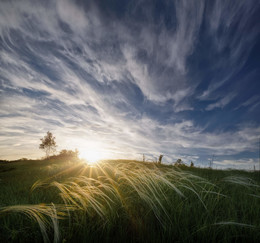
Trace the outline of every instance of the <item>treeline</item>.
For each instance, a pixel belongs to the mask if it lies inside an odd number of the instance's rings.
[[[63,149],[63,151],[62,149],[58,155],[54,155],[50,156],[47,158],[48,160],[57,159],[61,159],[63,160],[68,159],[73,160],[77,160],[79,159],[78,154],[79,156],[79,152],[76,148],[73,152],[73,150],[69,150]]]

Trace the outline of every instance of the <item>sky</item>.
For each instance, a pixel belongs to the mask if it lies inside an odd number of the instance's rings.
[[[211,1],[167,0],[139,1],[118,0],[74,1],[70,0],[44,1],[8,1],[2,0],[0,6],[0,159],[37,158],[43,157],[44,153],[39,149],[40,139],[50,130],[56,138],[57,150],[78,148],[82,157],[97,154],[102,158],[142,159],[142,153],[149,162],[155,160],[160,154],[164,155],[163,162],[170,163],[180,158],[188,165],[192,159],[197,166],[208,166],[213,156],[214,168],[237,168],[252,169],[254,165],[258,168],[258,152],[260,131],[260,3],[256,0],[227,0]]]

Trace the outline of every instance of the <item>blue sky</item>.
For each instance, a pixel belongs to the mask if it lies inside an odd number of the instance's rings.
[[[220,168],[241,168],[252,169],[254,165],[258,165],[258,141],[260,134],[260,69],[260,5],[258,0],[236,1],[154,1],[68,1],[0,1],[0,135],[0,159],[38,158],[44,155],[38,148],[41,138],[50,130],[56,137],[58,150],[78,148],[82,154],[90,154],[94,151],[106,158],[126,158],[141,159],[143,154],[151,160],[164,153],[163,162],[171,162],[181,158],[188,163],[192,160],[199,166],[207,166],[214,153],[214,166]]]

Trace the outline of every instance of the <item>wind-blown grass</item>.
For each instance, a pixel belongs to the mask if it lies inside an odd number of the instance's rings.
[[[83,241],[144,242],[168,242],[217,241],[228,242],[232,240],[249,239],[254,242],[260,236],[259,232],[260,226],[260,217],[259,198],[260,192],[258,183],[253,179],[246,177],[230,175],[211,181],[200,176],[196,175],[196,168],[192,173],[185,168],[182,170],[177,167],[130,161],[104,161],[94,166],[79,164],[74,166],[78,169],[66,166],[66,170],[59,170],[55,167],[57,171],[56,175],[38,180],[31,187],[31,195],[42,195],[42,191],[52,192],[52,201],[44,204],[32,204],[2,207],[0,213],[1,218],[4,219],[3,227],[10,230],[10,222],[7,217],[11,217],[16,213],[22,213],[37,223],[44,241],[47,242],[52,241],[57,242],[65,240],[70,241]],[[26,234],[24,241],[35,241],[35,235]],[[240,203],[235,200],[237,195],[242,197]],[[20,224],[25,224],[24,219],[19,217]],[[250,197],[251,203],[246,197]],[[254,218],[250,219],[254,212]],[[5,240],[9,236],[5,234]]]
[[[2,209],[1,212],[2,214],[11,212],[14,213],[21,213],[27,216],[29,219],[37,221],[44,240],[44,242],[49,242],[49,238],[47,234],[47,227],[52,227],[54,232],[54,237],[53,241],[58,243],[59,238],[59,234],[58,219],[62,219],[65,215],[64,210],[69,208],[62,205],[57,205],[55,206],[54,204],[48,205],[40,204],[38,205],[23,205],[9,206]],[[58,214],[57,211],[57,206],[58,208]]]

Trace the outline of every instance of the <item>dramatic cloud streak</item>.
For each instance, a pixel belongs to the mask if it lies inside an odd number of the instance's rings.
[[[169,162],[180,157],[187,161],[193,159],[205,165],[212,154],[218,155],[218,163],[228,165],[228,160],[237,161],[240,167],[243,160],[245,169],[247,160],[256,162],[258,138],[260,134],[260,119],[258,113],[260,107],[259,84],[259,19],[259,5],[257,1],[239,1],[235,4],[231,1],[195,1],[156,1],[152,4],[148,1],[120,1],[113,5],[106,1],[62,1],[1,1],[0,6],[0,48],[1,136],[0,140],[1,158],[39,157],[38,144],[40,138],[49,130],[55,134],[61,148],[78,148],[82,151],[99,147],[110,158],[140,158],[143,153],[151,159],[161,153],[166,155],[165,159]]]

